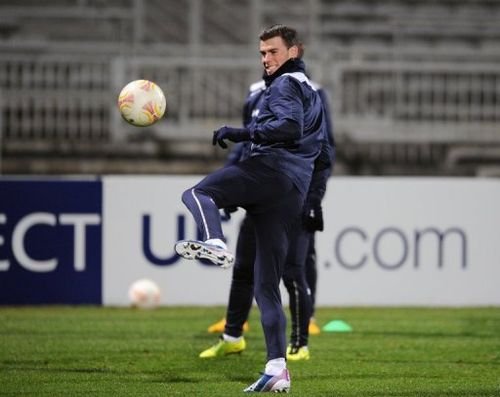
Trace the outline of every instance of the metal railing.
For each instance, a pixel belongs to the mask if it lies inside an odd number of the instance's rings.
[[[0,87],[3,99],[1,109],[3,118],[2,133],[5,141],[25,141],[36,140],[78,142],[99,142],[125,139],[128,132],[137,131],[121,120],[116,107],[116,99],[121,87],[131,80],[145,78],[156,82],[164,89],[167,99],[167,111],[165,120],[152,127],[150,131],[165,139],[190,140],[206,136],[207,132],[222,124],[240,123],[242,105],[249,85],[260,77],[260,68],[257,60],[250,58],[230,59],[226,58],[152,57],[93,59],[82,57],[45,56],[1,56],[0,61]],[[357,61],[333,63],[328,60],[311,60],[309,69],[322,71],[320,81],[330,94],[337,135],[359,141],[448,142],[461,141],[484,142],[500,142],[500,70],[496,65],[422,62],[418,63]]]
[[[109,134],[109,109],[110,105],[109,88],[110,64],[105,61],[75,59],[74,57],[50,57],[44,58],[29,56],[9,56],[0,58],[0,85],[4,98],[1,110],[3,118],[3,135],[5,140],[45,140],[74,142],[75,141],[96,141],[105,140]]]
[[[342,64],[336,74],[336,91],[334,107],[336,115],[337,127],[351,138],[359,140],[385,140],[415,142],[500,142],[500,69],[494,64],[456,63],[437,63],[428,61],[419,63],[399,62],[366,62],[359,64]]]

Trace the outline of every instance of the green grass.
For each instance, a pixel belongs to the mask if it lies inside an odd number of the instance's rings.
[[[75,307],[2,307],[0,311],[0,396],[242,396],[242,389],[254,381],[265,365],[265,349],[257,311],[253,309],[247,336],[248,348],[243,354],[215,360],[202,360],[197,357],[199,352],[216,341],[216,336],[205,333],[207,326],[224,314],[223,308],[164,308],[150,311],[116,308]],[[323,308],[316,312],[321,325],[333,319],[341,319],[353,326],[353,333],[324,333],[310,338],[311,361],[289,363],[292,377],[292,395],[301,396],[500,396],[500,308],[434,309],[404,308]]]

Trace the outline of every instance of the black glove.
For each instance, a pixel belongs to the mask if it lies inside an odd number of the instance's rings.
[[[226,220],[230,220],[231,218],[231,214],[237,211],[239,209],[236,207],[226,207],[224,208],[223,209],[224,215],[224,219]]]
[[[324,227],[323,217],[321,204],[314,205],[306,204],[304,208],[303,219],[303,225],[305,230],[311,233],[317,231],[323,231]]]
[[[227,144],[225,143],[224,139],[234,142],[241,142],[250,140],[250,131],[245,128],[236,128],[224,126],[217,130],[213,134],[213,138],[212,142],[214,146],[218,144],[221,148],[227,148]]]

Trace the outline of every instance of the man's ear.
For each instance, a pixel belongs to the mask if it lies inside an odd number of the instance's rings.
[[[291,59],[292,58],[298,58],[299,51],[297,46],[295,45],[288,49],[288,53]]]

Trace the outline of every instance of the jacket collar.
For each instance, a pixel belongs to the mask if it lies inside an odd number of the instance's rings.
[[[263,78],[267,87],[269,87],[274,80],[278,77],[286,73],[300,72],[305,73],[305,66],[304,62],[300,59],[294,58],[290,58],[292,59],[287,60],[284,64],[271,75],[268,75],[264,72]]]

